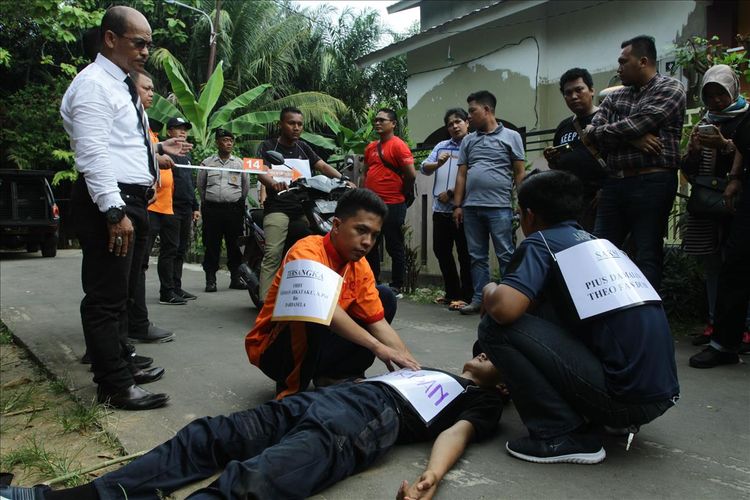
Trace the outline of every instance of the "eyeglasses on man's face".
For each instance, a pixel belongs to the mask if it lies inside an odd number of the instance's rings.
[[[130,41],[134,48],[138,50],[142,50],[145,48],[150,51],[154,48],[154,44],[150,41],[139,37],[132,37],[124,35],[114,34],[120,38],[124,38]]]
[[[374,118],[373,122],[376,123],[388,122],[393,121],[393,120],[386,118],[381,117],[377,117],[375,118]]]

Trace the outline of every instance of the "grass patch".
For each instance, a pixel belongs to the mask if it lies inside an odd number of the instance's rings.
[[[53,452],[46,449],[44,445],[37,440],[36,436],[32,436],[22,447],[4,454],[0,459],[0,469],[9,470],[14,467],[18,467],[36,474],[40,479],[47,480],[73,472],[77,469],[80,469],[80,465],[74,462],[74,457]],[[75,486],[86,483],[86,479],[78,475],[65,482],[65,486]]]
[[[107,411],[104,405],[98,403],[93,398],[89,405],[75,404],[68,409],[58,414],[57,419],[61,426],[64,433],[77,432],[81,433],[88,431],[101,429],[100,421],[107,417]]]
[[[36,389],[34,385],[28,384],[15,390],[7,389],[0,391],[0,413],[4,415],[16,411],[28,408],[35,399]]]
[[[435,286],[427,286],[429,287],[415,288],[411,293],[405,294],[405,298],[421,304],[433,304],[435,299],[444,295],[444,291],[442,288]]]
[[[66,374],[59,378],[56,378],[50,381],[49,384],[50,391],[54,394],[58,395],[67,394],[70,392],[70,380],[67,374]]]
[[[5,324],[0,320],[0,345],[5,345],[12,344],[13,342],[12,334]]]

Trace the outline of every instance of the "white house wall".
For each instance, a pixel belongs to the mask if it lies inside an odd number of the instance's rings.
[[[570,113],[565,106],[558,89],[559,76],[568,69],[578,66],[588,68],[594,77],[595,88],[604,88],[615,74],[621,41],[644,33],[655,37],[659,57],[672,51],[676,40],[680,42],[693,35],[705,36],[705,8],[709,1],[674,1],[618,1],[604,2],[582,1],[557,1],[543,5],[493,23],[494,27],[462,33],[428,46],[408,53],[408,100],[410,137],[416,143],[421,142],[442,125],[443,112],[450,107],[466,105],[466,96],[473,91],[484,89],[492,91],[498,98],[497,116],[530,130],[553,128]],[[408,211],[407,222],[414,230],[412,246],[419,246],[424,219],[419,199]],[[427,266],[421,270],[423,274],[440,275],[432,249],[431,211],[427,209]],[[419,192],[428,194],[427,203],[430,208],[432,179],[419,174],[418,179]],[[448,60],[449,46],[453,61]],[[529,155],[532,160],[538,153]],[[537,55],[539,63],[537,80]]]

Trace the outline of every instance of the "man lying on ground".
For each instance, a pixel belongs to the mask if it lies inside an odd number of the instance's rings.
[[[624,254],[605,240],[596,240],[575,222],[582,204],[582,183],[571,174],[559,170],[532,174],[520,185],[518,199],[521,210],[521,226],[527,237],[518,248],[500,285],[491,283],[484,288],[483,305],[487,313],[479,324],[479,342],[482,349],[501,371],[529,436],[507,442],[506,448],[513,457],[540,463],[566,462],[589,464],[600,462],[606,457],[599,430],[604,425],[636,431],[637,427],[658,417],[675,404],[679,396],[673,342],[665,313],[655,293],[644,303],[651,286],[635,266],[626,271]],[[565,251],[573,250],[572,268],[568,267]],[[609,250],[599,251],[600,244]],[[601,308],[594,311],[591,304]]]
[[[56,491],[43,487],[0,487],[0,496],[13,500],[41,500],[154,499],[223,471],[215,481],[191,494],[192,499],[225,498],[288,499],[306,498],[351,475],[366,469],[396,444],[435,440],[427,468],[410,489],[406,483],[401,485],[400,498],[432,498],[442,477],[460,457],[470,441],[485,439],[495,431],[502,412],[499,372],[482,352],[465,364],[460,376],[432,370],[396,372],[406,377],[422,375],[423,395],[437,389],[426,382],[442,376],[445,386],[458,383],[458,391],[452,392],[453,399],[426,425],[413,406],[391,385],[370,380],[343,383],[314,391],[303,392],[230,415],[197,419],[182,429],[172,438],[136,460],[85,485]],[[433,397],[450,397],[441,388]]]
[[[246,336],[245,345],[249,360],[276,382],[277,400],[303,390],[313,381],[317,387],[341,379],[362,377],[377,356],[392,370],[392,363],[403,368],[419,369],[418,364],[390,324],[396,312],[397,300],[388,286],[377,286],[372,270],[364,257],[375,246],[388,210],[384,202],[370,189],[351,189],[338,200],[331,231],[325,236],[309,236],[295,243],[287,254],[275,277],[253,328]],[[300,321],[273,321],[273,315],[284,266],[291,262],[304,259],[322,264],[339,274],[343,280],[339,297],[329,326]]]

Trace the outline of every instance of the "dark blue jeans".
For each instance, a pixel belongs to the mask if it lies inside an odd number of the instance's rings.
[[[200,418],[181,429],[176,436],[120,469],[95,480],[94,484],[102,500],[113,499],[158,499],[157,491],[168,494],[182,487],[204,479],[223,469],[222,473],[216,481],[192,494],[193,499],[227,499],[231,498],[286,499],[306,498],[353,474],[365,469],[389,450],[396,442],[399,430],[399,420],[393,398],[377,384],[356,384],[350,383],[290,396],[281,401],[268,402],[256,408],[225,416]]]
[[[403,232],[402,228],[405,222],[407,208],[405,203],[398,204],[388,204],[388,213],[383,223],[382,230],[375,247],[367,255],[367,259],[373,271],[376,281],[378,281],[380,272],[380,265],[383,255],[381,255],[382,247],[382,240],[385,240],[385,248],[392,259],[391,276],[390,285],[396,288],[401,288],[404,284],[405,267],[406,263],[405,256],[405,245]]]
[[[479,323],[479,342],[484,352],[503,375],[520,416],[532,437],[546,439],[568,434],[588,421],[620,428],[645,424],[659,416],[673,405],[672,401],[638,404],[623,403],[612,398],[607,389],[603,367],[593,352],[572,334],[556,324],[538,317],[526,314],[513,324],[501,326],[487,314]]]
[[[621,249],[629,233],[635,249],[634,261],[656,290],[660,289],[663,264],[663,239],[666,231],[668,218],[677,191],[677,175],[675,171],[665,171],[616,179],[605,179],[600,195],[594,231],[597,237],[607,239]]]

